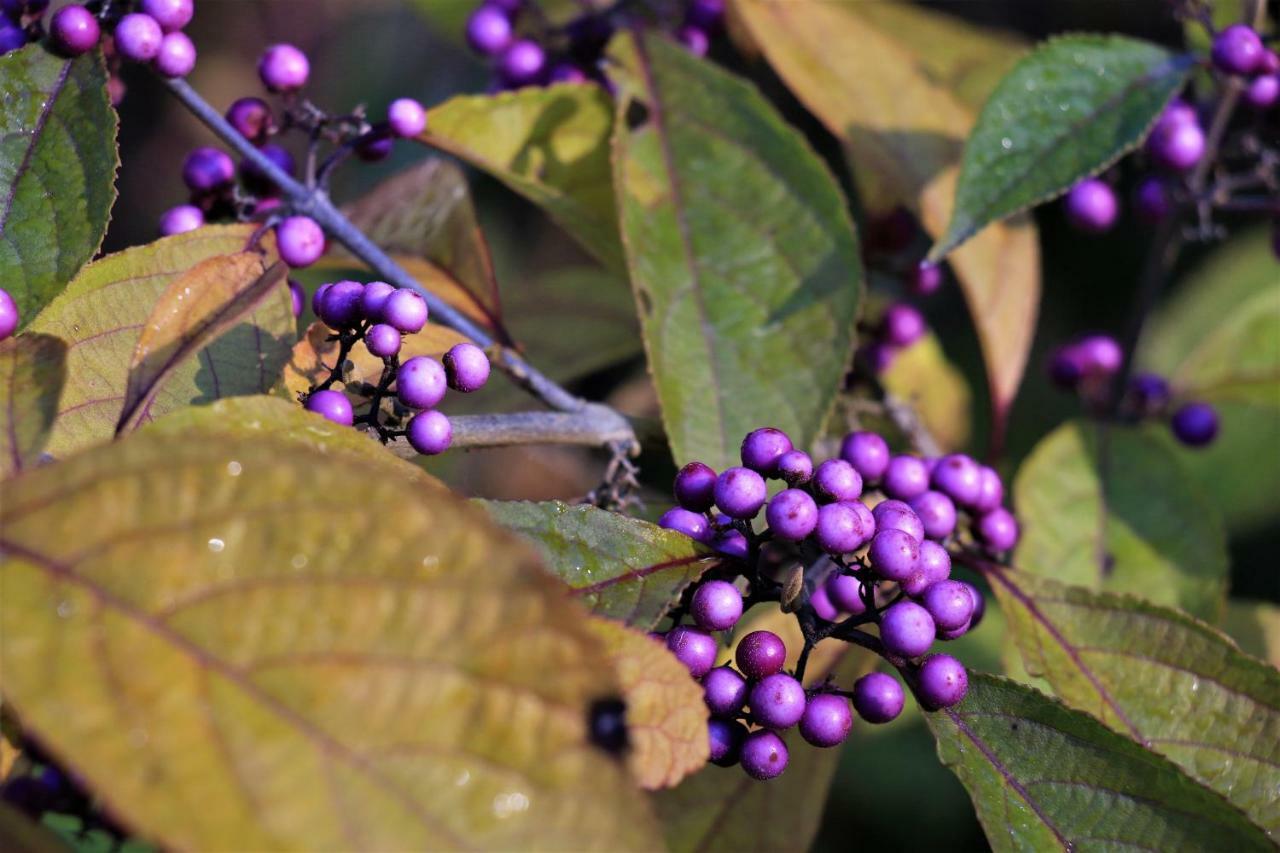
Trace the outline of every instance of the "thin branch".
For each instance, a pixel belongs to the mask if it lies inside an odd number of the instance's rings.
[[[526,412],[492,415],[468,415],[450,416],[453,432],[451,448],[477,448],[543,444],[572,445],[598,447],[633,439],[630,424],[620,414],[605,405],[588,403],[577,412]],[[387,445],[398,456],[412,458],[418,455],[402,436]]]

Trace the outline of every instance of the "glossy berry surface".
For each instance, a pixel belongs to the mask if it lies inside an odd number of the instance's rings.
[[[954,531],[957,519],[955,504],[948,496],[937,491],[929,490],[911,501],[909,505],[920,520],[926,537],[937,540],[944,539]]]
[[[365,333],[364,338],[365,345],[371,354],[383,358],[388,358],[397,354],[401,346],[401,335],[397,330],[386,324],[377,323],[370,326]]]
[[[1183,172],[1192,169],[1204,155],[1207,143],[1204,132],[1195,121],[1165,120],[1157,123],[1148,139],[1148,151],[1157,164],[1176,172]]]
[[[806,702],[805,690],[799,682],[792,676],[780,672],[768,676],[759,681],[750,691],[748,702],[754,718],[760,725],[777,730],[789,728],[799,722],[804,713]]]
[[[1109,184],[1097,178],[1089,178],[1075,184],[1067,193],[1064,200],[1065,211],[1069,223],[1078,230],[1094,234],[1106,232],[1114,225],[1118,217],[1119,205],[1114,191]]]
[[[861,582],[853,576],[840,573],[834,573],[829,575],[824,584],[824,589],[831,604],[840,611],[850,615],[860,615],[866,611],[866,605],[861,593]]]
[[[1213,442],[1219,432],[1219,419],[1216,410],[1209,404],[1198,402],[1190,402],[1180,407],[1174,412],[1171,422],[1172,431],[1179,442],[1192,447],[1203,447]]]
[[[455,345],[444,355],[443,360],[447,375],[449,387],[462,393],[470,393],[483,387],[489,378],[490,370],[490,362],[484,351],[474,344],[464,342]]]
[[[981,513],[989,511],[1001,505],[1004,498],[1004,488],[1002,479],[994,469],[983,464],[980,468],[980,489],[978,499],[974,502],[973,509],[977,512]]]
[[[954,706],[963,700],[967,692],[968,684],[967,672],[962,664],[952,656],[944,654],[935,654],[926,659],[919,670],[917,688],[919,699],[926,708],[933,710]]]
[[[932,481],[933,487],[947,495],[960,506],[971,506],[977,502],[981,494],[981,473],[979,465],[971,458],[962,454],[954,454],[943,457],[939,462],[933,472]]]
[[[694,461],[687,464],[679,471],[675,479],[673,490],[676,501],[684,508],[698,512],[704,512],[712,508],[715,501],[715,489],[717,478],[715,471],[703,463]]]
[[[163,76],[173,79],[186,77],[194,69],[197,58],[197,52],[194,44],[188,36],[181,32],[170,32],[165,35],[156,56],[152,61],[152,67]]]
[[[435,407],[443,398],[448,388],[444,369],[440,362],[426,356],[418,356],[409,359],[400,365],[396,380],[397,396],[401,403],[410,408],[421,409],[429,409]]]
[[[804,740],[814,746],[822,748],[834,747],[844,742],[852,728],[853,714],[849,699],[830,693],[820,693],[810,698],[799,722],[799,731]]]
[[[925,608],[911,601],[901,601],[884,610],[880,623],[881,639],[888,651],[904,657],[913,658],[926,653],[936,638],[936,627],[930,614]]]
[[[802,485],[810,481],[814,471],[811,457],[807,453],[797,450],[791,450],[779,457],[777,462],[776,475],[790,486]]]
[[[900,455],[892,457],[883,476],[882,488],[890,497],[905,501],[909,501],[928,490],[930,478],[928,467],[922,459],[912,456]]]
[[[699,679],[706,675],[713,667],[718,653],[718,647],[715,639],[705,631],[687,626],[678,626],[668,633],[666,639],[666,646],[686,668],[695,679]]]
[[[904,581],[917,571],[920,557],[920,543],[916,538],[901,530],[892,528],[879,530],[871,541],[868,557],[871,565],[878,575],[889,580]]]
[[[967,588],[961,582],[950,580],[941,580],[928,588],[921,598],[921,602],[932,618],[936,627],[945,630],[955,630],[968,623],[972,614],[973,600]]]
[[[166,33],[183,29],[192,20],[194,13],[194,0],[141,0],[140,10],[154,19]]]
[[[510,44],[502,53],[498,61],[498,71],[503,80],[512,88],[533,84],[540,80],[546,65],[546,55],[540,44],[528,39],[518,39]]]
[[[401,98],[392,102],[388,109],[388,125],[395,136],[402,138],[409,138],[418,136],[425,130],[427,122],[426,110],[420,102],[410,98]]]
[[[809,594],[809,602],[818,618],[828,622],[835,622],[839,616],[839,611],[832,603],[828,595],[825,585],[818,585]]]
[[[739,760],[742,745],[747,735],[746,727],[737,721],[718,719],[708,720],[709,761],[717,766],[728,767],[736,764]]]
[[[386,298],[382,305],[381,315],[383,321],[404,333],[411,334],[420,331],[426,324],[429,312],[425,300],[415,292],[405,289],[397,289]]]
[[[480,6],[472,12],[467,21],[465,31],[467,41],[471,48],[481,55],[492,56],[500,53],[510,45],[513,39],[513,29],[507,12],[495,5],[486,4]]]
[[[169,236],[188,232],[203,226],[205,222],[204,215],[200,208],[190,205],[179,205],[168,210],[162,215],[159,226],[159,230],[162,236]]]
[[[345,394],[334,390],[321,390],[313,393],[308,397],[305,406],[307,410],[318,414],[334,423],[346,426],[352,426],[354,416],[351,404]]]
[[[20,321],[20,315],[16,302],[8,291],[0,288],[0,341],[9,338],[16,330]]]
[[[77,56],[86,53],[97,45],[101,35],[101,31],[96,17],[83,6],[78,4],[69,4],[58,9],[51,18],[49,26],[50,34],[55,45],[64,55]]]
[[[155,58],[159,51],[164,33],[155,19],[144,13],[130,13],[121,18],[114,31],[114,41],[116,49],[123,58],[136,62],[147,62]]]
[[[279,191],[275,183],[268,175],[265,169],[252,160],[246,159],[241,162],[239,172],[246,188],[251,192],[261,197],[272,195]],[[295,174],[296,165],[293,156],[289,151],[278,145],[268,143],[260,148],[262,155],[282,172],[291,177]]]
[[[323,255],[325,248],[325,239],[324,232],[314,220],[304,216],[292,216],[284,219],[276,228],[277,244],[281,259],[291,267],[302,268],[311,265]]]
[[[785,742],[775,732],[765,729],[761,729],[747,735],[742,745],[740,763],[746,773],[756,780],[765,781],[775,778],[784,772],[789,762],[789,755]]]
[[[1265,110],[1270,108],[1280,101],[1280,75],[1274,74],[1268,74],[1255,77],[1245,91],[1243,96],[1245,103],[1255,110]]]
[[[216,148],[206,146],[194,149],[186,158],[183,168],[183,180],[189,189],[197,193],[208,192],[228,185],[235,179],[235,163],[228,154]]]
[[[890,675],[880,672],[872,672],[859,678],[854,684],[852,702],[860,717],[870,723],[879,724],[890,722],[900,714],[905,704],[905,694],[899,682]]]
[[[752,431],[743,440],[740,451],[742,465],[765,476],[773,476],[776,472],[780,456],[794,449],[791,440],[783,431],[767,427]]]
[[[697,541],[704,542],[708,540],[712,532],[706,516],[677,506],[666,511],[658,521],[659,527],[681,533]]]
[[[340,330],[354,328],[363,320],[362,300],[363,296],[363,285],[355,281],[344,280],[332,284],[319,302],[319,318],[331,328]]]
[[[1015,546],[1019,537],[1019,530],[1017,522],[1013,515],[1005,508],[999,507],[979,517],[975,525],[975,531],[980,539],[995,551],[1007,551]]]
[[[714,536],[711,542],[712,547],[720,554],[742,560],[748,559],[750,552],[750,546],[745,536],[737,530],[726,530],[718,533]]]
[[[916,308],[903,303],[897,303],[887,309],[881,321],[881,334],[885,343],[895,347],[906,347],[916,342],[926,333],[927,327],[924,317]]]
[[[866,482],[878,482],[890,462],[890,452],[887,444],[881,436],[870,432],[854,432],[846,436],[842,442],[839,457],[852,464]]]
[[[754,517],[764,505],[767,495],[767,488],[764,480],[759,473],[743,467],[735,467],[726,470],[718,476],[714,489],[715,504],[724,514],[737,519],[749,519]]]
[[[818,519],[818,506],[808,493],[798,489],[788,489],[779,493],[769,501],[766,511],[766,520],[769,527],[778,538],[793,541],[800,541],[807,537],[816,527]]]
[[[371,321],[378,322],[383,321],[383,309],[387,300],[396,289],[390,284],[380,281],[373,281],[365,284],[362,305],[363,314]]]
[[[785,663],[786,649],[782,640],[775,634],[769,631],[759,630],[747,634],[739,643],[735,657],[738,668],[748,679],[759,680],[780,671]]]
[[[923,524],[920,519],[907,503],[894,499],[890,499],[877,504],[872,513],[876,526],[876,531],[899,530],[918,541],[925,539]]]
[[[274,117],[268,104],[258,97],[244,97],[233,102],[226,112],[225,118],[232,127],[254,145],[263,146],[275,129]]]
[[[706,32],[697,26],[685,25],[678,29],[676,35],[677,40],[692,54],[699,57],[707,56],[710,45],[710,41]]]
[[[862,546],[869,537],[864,518],[855,508],[860,504],[848,502],[826,504],[819,509],[815,533],[816,541],[823,550],[831,554],[844,554],[853,552]]]
[[[713,631],[726,630],[736,624],[743,611],[743,600],[741,594],[733,584],[722,580],[713,580],[702,583],[691,598],[690,612],[695,622],[704,629]]]
[[[920,557],[916,572],[903,583],[903,591],[912,596],[919,596],[935,584],[948,578],[951,571],[951,558],[945,548],[933,541],[927,540],[920,544]]]
[[[749,691],[748,683],[744,677],[728,666],[721,666],[711,669],[703,678],[704,700],[711,713],[718,716],[730,716],[740,711],[746,703]]]
[[[813,474],[812,485],[819,498],[825,501],[855,501],[863,492],[863,479],[854,466],[841,459],[829,459],[819,464]]]
[[[411,418],[406,429],[406,437],[410,445],[419,453],[425,455],[436,455],[444,452],[451,444],[453,435],[452,424],[446,415],[438,411],[432,410],[418,413]]]
[[[293,45],[282,43],[269,46],[259,60],[258,69],[259,76],[264,86],[271,92],[293,92],[305,86],[308,80],[310,71],[309,61],[305,54]]]
[[[4,16],[0,16],[0,57],[26,45],[27,41],[26,32],[19,26]]]
[[[1252,75],[1264,60],[1265,47],[1257,32],[1246,24],[1238,23],[1226,27],[1216,35],[1212,45],[1212,59],[1215,66],[1225,73],[1239,75]]]

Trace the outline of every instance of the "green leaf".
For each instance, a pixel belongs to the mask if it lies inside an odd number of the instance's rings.
[[[1159,604],[1177,606],[1212,622],[1220,614],[1226,591],[1227,557],[1224,531],[1214,508],[1153,431],[1162,427],[1142,429],[1114,426],[1106,430],[1105,444],[1098,424],[1075,422],[1064,425],[1041,441],[1024,463],[1015,480],[1014,495],[1024,533],[1016,551],[1016,564],[1024,570],[1086,588],[1131,593]]]
[[[805,106],[841,141],[864,207],[873,215],[883,215],[903,205],[916,215],[929,235],[941,236],[950,218],[963,137],[973,124],[973,98],[986,98],[991,72],[1008,68],[1023,50],[1014,39],[1000,38],[943,14],[904,3],[765,2],[738,0],[736,10],[762,47],[770,63]],[[1001,421],[1016,394],[1030,350],[1040,298],[1039,246],[1035,225],[1028,216],[1020,216],[1006,223],[994,223],[948,259],[963,291],[980,341],[997,419]],[[859,45],[857,50],[831,50],[832,43]]]
[[[1027,686],[986,674],[970,673],[967,699],[955,708],[924,715],[938,742],[938,755],[967,788],[994,851],[1050,850],[1077,851],[1131,848],[1151,850],[1215,849],[1238,851],[1273,849],[1268,837],[1221,798],[1187,778],[1173,764],[1110,730],[1088,715],[1071,709]]]
[[[531,87],[492,96],[458,96],[431,110],[422,141],[486,172],[543,209],[573,237],[611,269],[621,269],[623,265],[609,161],[609,139],[614,117],[610,96],[595,83]]]
[[[888,370],[881,375],[881,382],[889,392],[910,404],[928,431],[945,449],[962,449],[969,439],[972,396],[964,375],[948,361],[937,337],[930,333],[895,356]]]
[[[620,116],[630,108],[645,110],[645,119],[634,126],[620,120],[615,141],[615,176],[632,285],[638,299],[647,352],[674,457],[679,463],[698,458],[719,469],[736,463],[741,436],[760,425],[761,411],[803,447],[817,435],[847,371],[863,277],[857,240],[835,180],[803,139],[753,87],[660,37],[637,35],[615,41],[611,74],[624,93]]]
[[[1194,62],[1191,57],[1172,53],[1153,44],[1121,36],[1071,35],[1049,39],[1005,76],[984,107],[966,143],[951,221],[929,254],[937,261],[989,224],[1057,196],[1080,179],[1103,169],[1140,143],[1161,111],[1183,85]]]
[[[1280,607],[1267,602],[1232,599],[1228,602],[1222,625],[1223,630],[1231,636],[1246,653],[1267,661],[1274,667],[1280,667]]]
[[[45,444],[56,415],[58,400],[66,375],[66,345],[61,340],[47,335],[29,333],[0,342],[0,466],[0,478],[11,475],[35,464]]]
[[[1029,672],[1047,679],[1060,698],[1179,765],[1186,773],[1227,798],[1270,834],[1280,829],[1280,801],[1275,794],[1280,781],[1280,671],[1242,653],[1223,633],[1185,614],[1128,597],[1090,591],[992,565],[985,573],[998,597]]]
[[[24,326],[44,307],[97,251],[104,236],[115,196],[114,178],[119,162],[116,147],[117,118],[106,92],[107,73],[98,51],[70,61],[53,55],[43,44],[33,44],[0,57],[0,234],[0,281],[16,301]]]
[[[584,505],[570,505],[559,502],[525,502],[479,501],[498,523],[525,537],[538,550],[545,565],[575,592],[592,612],[645,630],[653,627],[689,583],[697,579],[716,558],[688,537],[649,523]]]
[[[582,612],[539,567],[527,548],[454,496],[377,472],[357,459],[263,436],[225,437],[145,430],[13,480],[0,511],[6,592],[0,606],[5,694],[27,727],[125,822],[169,849],[656,849],[655,827],[619,761],[587,742],[588,708],[618,688]],[[370,442],[370,459],[386,453]]]
[[[211,226],[117,253],[89,264],[33,322],[30,330],[54,335],[68,343],[67,377],[46,451],[60,457],[113,436],[126,394],[130,364],[142,330],[157,300],[170,284],[193,267],[210,258],[242,252],[255,227],[251,225]],[[297,334],[288,291],[278,287],[249,318],[193,357],[180,362],[157,392],[147,417],[155,417],[178,408],[230,396],[261,393],[271,389],[288,359]],[[274,246],[264,245],[274,262]]]

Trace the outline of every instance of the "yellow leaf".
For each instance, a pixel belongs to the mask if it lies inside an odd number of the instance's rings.
[[[889,368],[881,377],[882,384],[897,397],[911,404],[926,428],[944,449],[961,449],[968,442],[970,427],[971,393],[963,374],[948,361],[936,336],[930,334],[895,355]]]

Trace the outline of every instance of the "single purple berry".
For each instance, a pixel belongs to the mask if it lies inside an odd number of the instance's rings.
[[[28,38],[24,29],[4,16],[0,16],[0,57],[26,45]]]
[[[770,427],[753,430],[743,440],[740,453],[743,465],[767,477],[776,475],[778,461],[782,455],[794,448],[786,432]]]
[[[900,455],[892,457],[883,477],[882,489],[888,496],[904,501],[910,501],[928,490],[930,475],[925,462],[916,456]]]
[[[318,304],[319,309],[318,316],[327,325],[334,329],[343,330],[356,327],[364,319],[362,303],[363,297],[363,285],[354,281],[344,280],[332,284]]]
[[[1016,519],[1007,509],[1000,507],[980,516],[974,526],[978,537],[993,550],[999,552],[1008,551],[1016,545],[1019,537],[1019,529]]]
[[[0,340],[6,339],[13,335],[19,325],[20,317],[17,305],[11,294],[0,288]]]
[[[341,392],[333,390],[321,390],[313,393],[308,397],[305,406],[307,410],[318,414],[330,421],[340,425],[349,426],[353,424],[354,416],[351,404],[347,397]]]
[[[54,44],[62,53],[72,56],[78,56],[90,51],[98,44],[101,34],[100,26],[95,16],[81,4],[69,4],[58,9],[51,18],[49,29]]]
[[[840,611],[855,616],[860,615],[866,611],[866,604],[861,593],[862,584],[856,577],[838,572],[834,572],[826,578],[824,586],[825,591],[832,605]]]
[[[171,236],[192,231],[203,226],[205,222],[204,215],[200,208],[192,205],[180,205],[167,210],[161,217],[159,229],[162,236]]]
[[[738,645],[735,658],[738,668],[748,679],[759,680],[780,671],[785,663],[786,649],[782,640],[774,633],[764,630],[758,630],[745,635]]]
[[[666,511],[660,518],[658,524],[662,528],[681,533],[696,541],[703,542],[708,541],[711,535],[711,530],[705,515],[679,507],[675,507]]]
[[[978,499],[971,508],[978,513],[985,513],[1001,505],[1004,498],[1004,489],[1003,482],[998,473],[992,468],[985,465],[980,465],[980,482],[981,486]]]
[[[951,707],[962,701],[966,694],[968,685],[967,673],[963,665],[952,656],[944,654],[935,654],[926,659],[920,667],[918,677],[917,694],[922,704],[931,711]]]
[[[743,599],[741,594],[733,584],[722,580],[712,580],[702,583],[694,594],[691,603],[690,612],[695,622],[701,627],[710,631],[726,630],[733,627],[741,616],[743,611]]]
[[[777,730],[789,728],[799,722],[804,712],[806,704],[806,695],[803,686],[792,676],[782,673],[775,673],[764,678],[751,689],[748,702],[754,718],[761,726]]]
[[[235,163],[228,154],[216,148],[206,146],[197,148],[189,153],[183,165],[183,179],[188,188],[194,193],[205,193],[229,186],[235,179]]]
[[[192,20],[194,13],[194,0],[142,0],[140,10],[155,19],[162,29],[167,33],[181,30]]]
[[[858,678],[853,687],[853,705],[860,717],[869,723],[878,724],[888,723],[900,715],[905,703],[905,695],[899,682],[890,675],[880,672],[873,672]]]
[[[548,81],[553,84],[568,83],[585,83],[589,79],[586,73],[579,67],[569,62],[557,62],[551,69],[548,76]]]
[[[288,279],[287,284],[290,292],[292,307],[292,313],[295,318],[300,317],[305,306],[306,300],[305,292],[300,284],[292,279]]]
[[[318,318],[320,314],[320,308],[328,291],[332,287],[332,283],[323,283],[313,292],[311,300],[311,312]]]
[[[904,532],[916,540],[921,542],[925,537],[923,525],[920,519],[907,503],[896,500],[886,500],[876,505],[872,513],[878,531],[894,529]]]
[[[789,761],[789,754],[785,743],[781,737],[774,732],[767,729],[761,729],[747,734],[741,748],[740,762],[746,774],[759,781],[765,781],[775,778],[785,771]]]
[[[362,308],[365,316],[373,322],[379,322],[383,320],[383,309],[387,300],[396,289],[390,284],[380,281],[373,281],[365,285]]]
[[[777,494],[768,504],[766,511],[766,520],[774,535],[782,539],[792,541],[800,541],[806,538],[816,527],[818,519],[818,506],[809,494],[799,489],[787,489]]]
[[[1048,369],[1049,378],[1054,385],[1065,390],[1071,390],[1076,388],[1085,373],[1085,367],[1078,349],[1073,345],[1065,345],[1054,350],[1051,356]]]
[[[1166,379],[1158,374],[1147,372],[1134,375],[1130,381],[1129,391],[1139,409],[1145,413],[1153,413],[1161,411],[1168,404],[1171,394],[1171,389]]]
[[[546,66],[546,54],[539,44],[529,39],[518,39],[510,44],[502,53],[498,61],[498,72],[506,84],[514,88],[537,83],[541,78]]]
[[[911,601],[900,601],[887,608],[882,614],[880,624],[880,632],[882,643],[889,652],[908,658],[918,657],[928,651],[936,637],[936,626],[929,612],[923,607]]]
[[[387,158],[393,150],[395,139],[388,130],[381,128],[376,128],[358,139],[355,150],[358,158],[365,162],[378,162]]]
[[[416,356],[406,361],[399,367],[396,380],[397,396],[401,403],[410,408],[421,409],[432,409],[444,398],[447,388],[447,382],[443,366],[435,359],[425,356]]]
[[[829,693],[820,693],[809,699],[799,723],[799,731],[804,740],[816,747],[832,747],[840,745],[847,737],[851,729],[853,721],[852,709],[849,700],[841,696]]]
[[[912,597],[919,597],[934,585],[949,578],[951,568],[951,559],[945,548],[930,540],[926,540],[920,544],[920,557],[916,572],[901,583],[903,591]]]
[[[1172,206],[1164,181],[1157,177],[1152,176],[1144,179],[1139,183],[1134,192],[1133,203],[1135,213],[1142,222],[1149,224],[1154,224],[1160,222],[1170,213]]]
[[[722,25],[725,12],[725,0],[689,0],[685,12],[685,22],[708,31],[713,31]]]
[[[868,555],[871,566],[876,573],[887,579],[895,581],[904,581],[918,570],[920,555],[920,541],[902,530],[890,528],[880,530],[872,539]]]
[[[819,508],[815,533],[816,542],[829,554],[845,554],[854,552],[864,544],[869,537],[864,517],[856,510],[857,502],[840,502],[825,505]]]
[[[731,767],[739,761],[742,746],[747,736],[747,730],[739,721],[714,719],[708,720],[708,734],[710,747],[709,762],[721,767]]]
[[[1213,406],[1200,402],[1189,402],[1177,409],[1172,416],[1171,425],[1173,433],[1180,442],[1188,446],[1197,448],[1205,446],[1213,442],[1219,430],[1219,417]]]
[[[402,288],[396,290],[386,298],[382,305],[382,320],[402,332],[409,334],[418,332],[425,326],[429,313],[425,300],[420,295],[410,290]]]
[[[492,3],[482,5],[475,9],[468,18],[465,31],[467,41],[473,50],[484,56],[494,56],[500,53],[511,44],[513,37],[512,24],[508,13]]]
[[[130,13],[121,18],[114,31],[114,40],[117,51],[126,59],[136,62],[149,62],[158,54],[164,34],[155,19],[144,13]]]
[[[1280,75],[1274,74],[1265,74],[1255,78],[1246,89],[1243,96],[1246,103],[1255,110],[1267,110],[1280,100]]]
[[[717,476],[713,469],[703,463],[695,461],[684,466],[676,476],[673,490],[676,501],[687,509],[698,512],[710,511],[715,499],[714,493]]]
[[[388,109],[388,124],[392,133],[396,136],[402,138],[410,138],[418,136],[425,130],[427,122],[427,113],[422,104],[416,100],[409,98],[400,98],[392,102]]]
[[[258,70],[261,81],[269,91],[282,93],[296,91],[307,84],[310,69],[308,58],[302,51],[290,44],[280,43],[268,47],[259,60]]]
[[[1264,61],[1265,47],[1257,32],[1242,22],[1226,27],[1216,35],[1212,47],[1212,59],[1215,66],[1224,73],[1238,75],[1252,75]]]
[[[1087,335],[1074,345],[1086,373],[1095,376],[1108,376],[1114,374],[1121,368],[1123,361],[1123,349],[1114,337],[1104,334]]]
[[[737,519],[749,519],[755,517],[767,499],[767,488],[764,480],[759,473],[743,467],[735,467],[726,470],[718,476],[714,489],[715,505],[728,516]]]
[[[830,459],[821,463],[814,472],[812,482],[817,497],[825,502],[853,501],[859,498],[863,489],[863,479],[855,467],[843,459]]]
[[[976,628],[982,620],[985,613],[985,598],[979,589],[973,585],[967,582],[961,582],[965,585],[974,601],[974,606],[970,622],[970,628]]]
[[[711,545],[720,554],[742,560],[748,559],[750,550],[749,544],[745,536],[737,530],[725,530],[716,534],[712,540]]]
[[[281,221],[276,228],[278,250],[281,258],[289,267],[300,268],[311,265],[321,257],[325,250],[325,236],[323,231],[315,221],[305,216],[290,216]]]
[[[887,309],[881,320],[881,335],[884,342],[892,346],[901,348],[909,346],[922,338],[928,329],[923,316],[917,309],[904,303],[895,303]]]
[[[1109,184],[1097,178],[1088,178],[1077,183],[1066,194],[1064,202],[1067,219],[1072,226],[1081,231],[1097,234],[1106,232],[1115,224],[1118,213],[1118,202],[1114,191]]]
[[[935,469],[932,478],[933,487],[947,495],[958,504],[966,507],[974,505],[981,495],[981,470],[979,464],[965,454],[952,454],[942,458]]]
[[[947,495],[937,491],[929,490],[911,501],[909,505],[920,520],[926,537],[930,539],[941,540],[951,535],[955,528],[957,518],[955,504]]]
[[[246,188],[256,196],[269,196],[279,193],[279,188],[265,170],[252,160],[244,159],[240,164],[239,173]],[[296,168],[295,160],[288,150],[276,144],[265,144],[260,149],[260,153],[281,171],[292,177]]]
[[[951,580],[942,580],[930,586],[923,594],[921,602],[932,618],[935,625],[938,629],[951,630],[959,628],[969,622],[973,609],[973,600],[968,590],[962,582]]]
[[[805,452],[797,450],[791,450],[778,457],[776,469],[776,475],[790,486],[795,487],[809,482],[813,475],[813,466],[811,457]]]
[[[739,712],[746,703],[749,690],[747,681],[743,676],[728,666],[720,666],[712,669],[703,676],[704,700],[711,713],[717,716],[730,716]]]
[[[688,626],[678,626],[668,633],[666,639],[666,646],[688,670],[695,679],[700,679],[710,671],[715,664],[718,648],[716,641],[712,635],[702,630]]]
[[[165,35],[161,42],[160,48],[156,56],[152,61],[152,67],[165,78],[176,79],[186,77],[194,69],[197,59],[197,51],[191,39],[182,32],[170,32]]]
[[[677,40],[694,56],[703,57],[708,53],[710,45],[709,35],[703,30],[693,25],[685,25],[678,29],[676,35]]]
[[[941,641],[954,641],[968,634],[972,628],[971,622],[967,621],[959,628],[951,629],[939,629],[937,635],[937,639]]]
[[[446,415],[436,410],[418,412],[410,420],[406,428],[406,437],[410,445],[421,455],[438,455],[448,449],[452,440],[452,424]]]
[[[809,595],[808,600],[818,618],[828,622],[835,622],[839,616],[839,612],[830,600],[825,585],[817,585]]]
[[[244,97],[233,102],[226,112],[225,117],[235,130],[253,144],[259,146],[263,145],[276,129],[274,118],[269,105],[258,97]]]
[[[859,348],[858,352],[855,356],[855,361],[862,362],[868,365],[872,373],[879,375],[889,370],[900,349],[882,341],[876,341]]]
[[[370,326],[365,333],[364,340],[367,349],[375,356],[382,358],[390,358],[399,352],[401,345],[401,335],[397,330],[387,324],[377,323]]]
[[[919,295],[928,295],[937,291],[941,286],[943,280],[942,269],[936,264],[926,261],[921,261],[912,271],[909,287],[912,293]]]
[[[455,345],[442,357],[447,374],[450,388],[463,393],[470,393],[484,386],[490,374],[490,362],[483,350],[474,344],[464,342]]]
[[[1258,74],[1273,75],[1280,73],[1280,55],[1274,50],[1265,50],[1257,70]]]
[[[840,457],[851,464],[859,473],[867,484],[878,481],[888,466],[890,455],[888,445],[880,435],[870,432],[852,432],[843,439],[840,451]]]
[[[1198,163],[1204,154],[1206,146],[1205,134],[1199,124],[1192,121],[1167,120],[1158,122],[1150,135],[1147,145],[1148,151],[1154,160],[1163,167],[1178,172],[1188,171]]]

